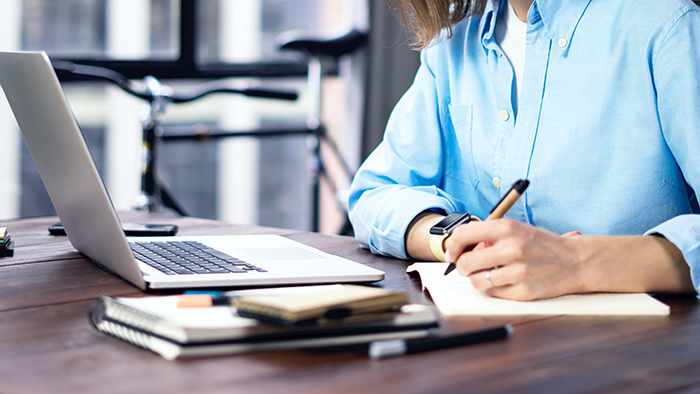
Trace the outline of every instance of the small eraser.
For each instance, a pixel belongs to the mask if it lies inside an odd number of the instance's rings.
[[[212,307],[212,298],[210,295],[202,294],[197,294],[193,295],[186,295],[178,296],[178,300],[177,305],[178,308],[187,308]]]

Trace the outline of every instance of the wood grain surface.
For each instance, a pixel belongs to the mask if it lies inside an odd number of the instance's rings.
[[[673,308],[669,317],[571,317],[459,318],[443,319],[441,325],[444,332],[458,332],[508,323],[514,326],[514,334],[506,340],[380,360],[369,360],[364,346],[325,349],[272,351],[173,362],[93,330],[87,319],[87,308],[98,295],[139,296],[145,293],[96,266],[72,248],[66,237],[48,235],[47,227],[57,221],[56,217],[0,222],[0,226],[9,227],[16,245],[14,257],[0,258],[0,394],[21,393],[429,393],[601,393],[700,392],[700,309],[694,296],[658,296]],[[210,220],[131,212],[123,215],[123,220],[156,223],[176,223],[185,235],[211,234],[276,233],[387,272],[380,286],[407,291],[412,302],[431,304],[429,295],[422,293],[419,279],[404,273],[408,262],[373,255],[359,246],[353,238],[253,226],[240,226]]]

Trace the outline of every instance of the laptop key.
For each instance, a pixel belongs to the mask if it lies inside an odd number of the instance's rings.
[[[194,241],[170,241],[166,242],[161,241],[157,242],[136,242],[131,244],[136,258],[150,266],[169,275],[178,274],[201,274],[224,273],[245,273],[251,271],[266,272],[265,270],[250,264],[244,261]]]

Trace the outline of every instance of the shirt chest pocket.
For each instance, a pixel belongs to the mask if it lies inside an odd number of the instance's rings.
[[[446,179],[446,183],[458,181],[469,185],[475,189],[479,182],[474,159],[473,132],[473,105],[449,105],[448,109],[448,113],[445,117],[446,132],[445,135],[445,169]]]

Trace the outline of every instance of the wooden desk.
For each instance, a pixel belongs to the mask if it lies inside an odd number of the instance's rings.
[[[514,336],[507,340],[377,361],[367,359],[364,349],[271,351],[232,356],[170,362],[156,355],[97,332],[88,323],[86,312],[93,299],[100,295],[127,296],[140,294],[140,290],[93,265],[73,249],[66,238],[49,236],[47,228],[56,218],[41,218],[0,223],[9,227],[16,244],[15,257],[0,259],[0,393],[232,393],[350,393],[527,392],[550,393],[575,392],[623,392],[644,393],[700,391],[700,309],[695,298],[667,298],[673,312],[670,317],[639,318],[622,317],[476,318],[451,319],[443,324],[445,330],[464,330],[511,322],[515,329]],[[417,280],[405,274],[406,262],[374,256],[358,247],[354,239],[251,226],[236,226],[208,220],[189,218],[165,218],[182,226],[180,234],[243,233],[273,232],[386,271],[385,287],[408,291],[413,302],[429,303]],[[164,218],[131,214],[125,219],[158,222]]]

